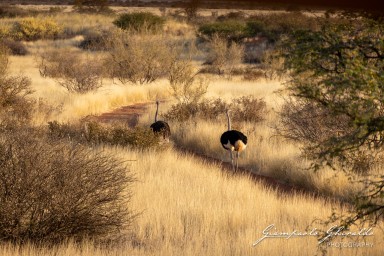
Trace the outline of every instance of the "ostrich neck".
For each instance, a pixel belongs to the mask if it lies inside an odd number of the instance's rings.
[[[231,126],[229,112],[227,111],[226,113],[227,117],[227,121],[228,123],[227,122],[228,126],[228,130],[231,130]]]
[[[157,118],[158,114],[159,104],[157,104],[157,106],[155,116],[155,122],[157,122]]]

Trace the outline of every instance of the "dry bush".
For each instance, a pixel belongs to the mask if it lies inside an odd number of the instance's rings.
[[[247,67],[243,68],[236,68],[232,70],[231,75],[236,76],[242,76],[244,81],[256,81],[261,79],[265,77],[265,71],[262,70],[258,68],[250,67]]]
[[[47,139],[39,132],[29,129],[10,134],[1,134],[0,141],[0,178],[2,186],[0,188],[0,240],[18,242],[56,243],[70,239],[77,241],[87,238],[93,238],[97,240],[117,238],[128,227],[133,217],[127,208],[130,197],[129,188],[133,178],[121,161],[102,152],[92,151],[78,144],[74,145],[64,141],[52,141]]]
[[[100,144],[127,146],[133,147],[141,149],[150,148],[159,146],[159,138],[152,131],[149,127],[140,127],[130,128],[120,124],[108,125],[104,125],[95,121],[87,121],[83,120],[80,124],[58,123],[57,121],[49,122],[49,129],[51,138],[58,139],[68,138],[78,143],[95,145]]]
[[[84,40],[79,43],[78,47],[85,50],[98,51],[104,51],[109,50],[107,43],[108,39],[110,35],[109,31],[103,31],[89,30],[84,33]]]
[[[209,83],[208,80],[201,77],[196,77],[197,73],[196,73],[192,64],[189,60],[177,60],[172,63],[170,68],[169,75],[170,86],[173,97],[177,99],[181,103],[197,103],[204,95],[207,91]]]
[[[0,8],[0,18],[11,18],[24,16],[28,15],[27,11],[19,7],[8,5],[1,5]]]
[[[169,43],[168,40],[161,36],[145,35],[134,35],[124,32],[119,32],[110,38],[109,43],[110,52],[105,65],[109,67],[110,76],[118,79],[123,83],[129,82],[142,84],[152,82],[162,77],[167,76],[171,65],[177,56],[174,44]]]
[[[27,49],[21,42],[13,40],[14,39],[5,38],[4,39],[0,39],[0,44],[4,45],[9,48],[11,54],[23,56],[28,54],[28,50]]]
[[[0,46],[0,118],[0,125],[3,127],[13,128],[16,125],[26,123],[30,120],[31,116],[31,108],[33,103],[27,96],[32,93],[31,82],[29,78],[24,76],[12,76],[8,75],[8,54],[9,50],[5,46]]]
[[[221,38],[218,34],[214,34],[209,41],[210,43],[210,47],[206,63],[210,64],[217,74],[231,74],[235,67],[242,63],[244,56],[244,46],[240,45],[235,42],[228,43],[228,40]]]
[[[237,113],[233,116],[233,120],[238,121],[259,122],[264,120],[265,119],[265,115],[267,112],[266,107],[266,103],[263,99],[259,99],[255,98],[252,96],[241,96],[243,97],[233,99],[230,107],[233,113]]]
[[[267,112],[266,107],[266,102],[262,99],[257,99],[252,96],[245,96],[233,99],[231,103],[228,103],[220,99],[211,100],[205,99],[199,102],[181,103],[173,105],[169,111],[163,115],[167,120],[174,120],[182,122],[192,118],[196,119],[211,120],[216,120],[226,113],[226,109],[231,109],[234,114],[231,118],[236,122],[258,122],[263,121]]]
[[[296,141],[311,143],[315,143],[324,141],[331,136],[343,136],[348,131],[348,120],[347,116],[335,116],[322,107],[311,102],[299,100],[294,100],[290,98],[287,98],[285,103],[280,112],[281,119],[277,131],[286,137]]]
[[[351,124],[353,121],[346,115],[332,113],[323,107],[317,104],[303,100],[295,100],[288,98],[282,107],[280,113],[280,119],[279,124],[275,127],[276,133],[297,142],[305,143],[306,147],[304,153],[308,156],[315,154],[322,154],[323,149],[322,146],[326,146],[330,143],[347,140],[358,135],[351,132],[352,128]],[[376,166],[380,166],[383,159],[383,153],[381,149],[373,153],[372,148],[377,148],[378,138],[373,137],[368,138],[372,143],[365,147],[362,146],[360,150],[352,150],[344,155],[342,159],[345,165],[352,166],[352,170],[357,173],[366,173]],[[335,167],[342,163],[339,161],[334,161]],[[321,145],[320,147],[316,145]]]
[[[199,31],[200,36],[209,38],[210,39],[216,36],[218,36],[223,39],[225,39],[231,41],[239,41],[247,35],[247,28],[245,22],[238,20],[233,19],[229,19],[219,22],[207,23],[200,26],[198,31]]]
[[[208,100],[206,99],[199,102],[181,103],[176,104],[171,106],[170,110],[164,114],[164,117],[169,120],[173,120],[181,122],[185,121],[192,118],[200,118],[208,120],[215,120],[219,115],[224,113],[228,106],[229,105],[220,99],[212,100]]]
[[[29,121],[31,117],[31,109],[34,102],[26,97],[32,93],[31,86],[31,82],[28,77],[20,76],[0,76],[0,107],[1,105],[0,114],[1,118],[0,125],[10,127],[18,124],[22,124]]]
[[[66,88],[69,92],[84,93],[94,90],[102,86],[103,67],[100,60],[96,57],[82,57],[79,53],[64,51],[56,50],[58,51],[45,52],[40,56],[39,67],[40,74],[44,77],[51,77],[55,79],[57,83]]]
[[[277,79],[281,79],[283,76],[283,70],[284,60],[283,58],[279,56],[279,51],[277,50],[266,50],[263,55],[262,58],[262,64],[265,71],[265,78],[272,80]]]

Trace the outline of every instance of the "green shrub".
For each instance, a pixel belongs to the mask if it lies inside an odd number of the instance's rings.
[[[247,28],[245,23],[241,21],[231,20],[227,20],[220,22],[216,22],[205,24],[199,27],[199,33],[210,38],[216,34],[222,38],[224,38],[232,40],[239,40],[245,37],[246,36]]]
[[[137,13],[123,14],[119,16],[119,18],[114,21],[113,24],[120,28],[124,30],[132,30],[136,32],[156,32],[161,30],[162,29],[165,22],[165,19],[149,12],[139,12]]]
[[[108,6],[110,1],[106,0],[74,0],[73,2],[75,10],[82,13],[89,13],[96,12],[106,14],[111,14],[115,12]]]
[[[248,18],[230,19],[224,16],[216,22],[201,25],[199,28],[199,33],[209,38],[216,34],[228,40],[236,40],[238,41],[246,37],[262,36],[267,38],[271,42],[277,42],[281,36],[295,30],[302,29],[316,29],[317,25],[316,20],[301,13],[285,13],[281,14],[255,15]],[[235,13],[231,14],[228,14],[228,17],[238,15]]]
[[[62,30],[61,26],[58,25],[53,19],[47,18],[29,17],[31,18],[25,18],[21,20],[14,23],[11,33],[11,36],[16,39],[21,40],[32,41],[42,39],[56,39],[59,35]]]
[[[0,241],[8,241],[21,243],[28,242],[34,242],[40,244],[53,244],[71,239],[78,241],[88,238],[98,240],[118,238],[129,226],[133,217],[128,208],[130,197],[129,187],[133,180],[132,176],[121,161],[110,155],[97,150],[93,151],[79,144],[73,144],[63,141],[50,141],[40,132],[29,129],[27,130],[19,130],[14,134],[0,134],[0,178],[1,182],[0,191]]]
[[[280,13],[282,14],[255,15],[249,18],[246,25],[247,27],[246,32],[248,36],[263,36],[267,38],[271,42],[275,42],[279,40],[282,36],[290,33],[295,30],[306,29],[314,30],[318,27],[318,23],[315,18],[306,15],[301,13]]]

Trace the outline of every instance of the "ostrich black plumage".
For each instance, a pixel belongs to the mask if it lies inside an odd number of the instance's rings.
[[[233,156],[233,151],[237,152],[236,153],[236,160],[235,158],[236,166],[236,171],[238,168],[238,163],[239,153],[245,149],[247,145],[247,136],[245,136],[242,132],[235,130],[231,130],[231,125],[230,121],[229,110],[226,111],[226,112],[228,124],[228,131],[224,132],[221,136],[220,141],[224,149],[228,150],[230,153],[231,160],[232,166],[234,169]]]
[[[155,134],[157,135],[161,135],[165,140],[169,141],[169,138],[171,134],[170,128],[167,122],[163,121],[159,121],[157,120],[159,105],[159,101],[156,101],[157,109],[156,107],[155,121],[150,127]]]

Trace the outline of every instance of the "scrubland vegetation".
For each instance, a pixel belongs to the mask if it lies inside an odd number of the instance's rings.
[[[0,20],[0,168],[2,185],[0,193],[0,255],[61,255],[313,255],[325,250],[334,255],[376,255],[380,255],[383,235],[382,210],[382,166],[380,106],[373,116],[368,115],[380,99],[372,98],[383,74],[376,75],[376,68],[380,69],[381,48],[361,48],[361,62],[333,62],[326,59],[320,60],[325,70],[354,67],[343,76],[333,75],[323,83],[338,81],[345,89],[342,95],[328,93],[344,107],[321,105],[323,99],[319,97],[317,102],[309,101],[322,93],[304,85],[310,81],[315,87],[318,73],[327,78],[325,71],[304,70],[311,62],[289,47],[289,36],[295,33],[304,44],[331,24],[331,36],[345,25],[345,17],[316,17],[301,13],[273,13],[269,14],[234,12],[196,18],[176,10],[163,11],[161,17],[154,14],[156,10],[119,14],[110,11],[97,13],[56,10],[32,13],[1,7],[3,11]],[[337,248],[318,246],[315,236],[287,239],[267,239],[257,246],[251,246],[271,223],[275,225],[278,232],[304,231],[313,229],[324,230],[336,225],[357,230],[374,225],[374,235],[366,238],[374,247]],[[232,109],[233,128],[248,135],[248,147],[239,160],[241,167],[255,173],[273,178],[284,184],[303,188],[310,193],[287,193],[253,180],[249,176],[232,174],[222,166],[211,162],[211,157],[228,163],[228,153],[220,144],[220,135],[228,128],[224,111]],[[137,126],[132,127],[125,122],[102,123],[95,117],[123,106],[148,102],[147,113],[141,116]],[[171,143],[165,143],[149,129],[155,113],[154,100],[162,100],[160,117],[170,124],[172,132]],[[364,95],[366,102],[350,110],[345,103],[360,97],[349,90],[344,78],[355,78],[353,85]],[[343,154],[351,142],[365,144],[361,151]],[[372,76],[360,78],[364,55],[370,60],[366,64]],[[339,216],[369,216],[369,210],[376,214],[373,219],[345,219]],[[363,45],[368,39],[362,31],[361,41],[348,41],[345,46]],[[324,45],[315,45],[306,52],[319,54]],[[372,24],[370,33],[380,39],[384,36]],[[204,161],[179,148],[206,156]],[[332,151],[315,146],[322,143],[332,146]],[[367,81],[373,89],[366,91],[360,85]],[[345,58],[357,53],[351,50],[341,55]],[[338,241],[364,241],[349,237]],[[362,109],[366,115],[357,120]],[[292,60],[287,53],[297,54]],[[347,34],[345,38],[354,38],[354,34]],[[358,142],[350,138],[360,135]],[[378,60],[371,67],[371,59]]]

